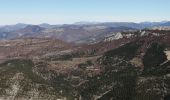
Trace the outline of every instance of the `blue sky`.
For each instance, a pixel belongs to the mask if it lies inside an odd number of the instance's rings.
[[[155,21],[170,20],[170,0],[0,0],[0,25],[8,24],[23,23],[37,24],[42,23],[58,24],[69,23],[77,22],[82,21],[106,22],[114,21],[115,22],[136,22],[151,21]]]

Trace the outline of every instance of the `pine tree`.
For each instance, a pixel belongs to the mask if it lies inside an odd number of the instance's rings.
[[[152,45],[151,43],[150,49],[149,47],[145,54],[143,58],[144,70],[145,71],[151,70],[155,68],[155,67],[160,65],[162,63],[167,60],[167,57],[164,51],[165,48],[161,45],[157,43],[153,43]]]

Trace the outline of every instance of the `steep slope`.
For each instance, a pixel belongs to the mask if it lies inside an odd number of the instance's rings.
[[[85,100],[86,100],[87,97],[89,100],[110,100],[108,99],[117,100],[161,100],[169,94],[170,92],[169,84],[170,80],[169,74],[170,72],[170,64],[168,60],[167,63],[165,58],[163,61],[164,63],[160,62],[155,68],[155,64],[149,66],[153,66],[150,72],[146,73],[145,70],[141,70],[144,69],[139,67],[141,66],[136,66],[131,60],[139,56],[137,55],[141,55],[146,52],[144,51],[150,50],[144,46],[146,41],[141,42],[137,42],[141,40],[137,40],[132,42],[113,50],[106,52],[99,60],[98,58],[98,63],[101,64],[101,65],[104,70],[100,75],[90,78],[88,82],[83,85],[80,88],[81,97]],[[139,52],[141,48],[146,49],[142,52]],[[156,58],[152,58],[152,60],[156,59],[157,61],[157,57],[153,56]],[[152,42],[147,46],[151,47]],[[152,64],[152,62],[148,60],[149,61],[147,62]],[[148,66],[144,66],[144,68],[146,67]]]
[[[60,83],[61,80],[63,85],[64,84],[67,82],[61,79],[60,81],[59,78],[63,76],[59,76],[51,71],[45,70],[46,74],[44,73],[42,77],[41,74],[43,73],[42,71],[39,75],[40,70],[36,71],[34,63],[30,60],[21,60],[17,59],[15,60],[11,60],[1,64],[0,65],[1,72],[0,77],[1,82],[0,87],[0,99],[7,100],[5,99],[12,100],[20,100],[22,99],[27,100],[31,99],[36,100],[44,100],[51,99],[55,100],[58,99],[64,99],[65,97],[61,95],[67,92],[60,90],[63,88]],[[67,93],[67,96],[69,96],[69,93]],[[44,67],[40,67],[39,69],[43,68]]]

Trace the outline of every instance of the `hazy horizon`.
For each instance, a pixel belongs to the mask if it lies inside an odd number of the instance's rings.
[[[168,13],[170,9],[170,1],[168,0],[136,0],[107,0],[109,1],[103,0],[88,0],[84,1],[76,0],[44,0],[12,0],[0,0],[0,8],[1,6],[0,13],[0,25],[9,25],[18,23],[39,24],[43,23],[56,24],[71,24],[75,22],[87,21],[90,22],[138,22],[136,23],[149,21],[152,22],[158,22],[166,20],[170,21],[170,13]]]
[[[126,22],[120,21],[110,21],[104,22],[106,21],[101,22],[93,21],[81,21],[69,23],[58,23],[60,24],[55,23],[57,24],[53,23],[52,24],[50,23],[45,22],[39,23],[30,23],[18,22],[10,24],[0,24],[0,26],[4,26],[13,25],[21,24],[34,25],[46,24],[53,25],[60,25],[69,24],[67,25],[71,24],[75,24],[78,23],[76,24],[81,23],[88,23],[86,24],[90,23],[88,24],[93,23],[98,23],[96,24],[101,23],[135,23],[140,24],[138,23],[143,23],[152,22],[150,23],[154,22],[152,23],[156,22],[160,23],[158,22],[169,22],[169,20],[162,20],[160,21],[146,21],[138,22],[134,22],[128,21],[130,22],[124,21]]]

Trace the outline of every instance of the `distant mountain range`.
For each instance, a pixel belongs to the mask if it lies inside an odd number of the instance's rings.
[[[79,22],[72,24],[56,25],[52,25],[45,23],[37,25],[34,25],[19,23],[15,25],[12,25],[0,26],[0,39],[11,39],[29,37],[39,37],[44,38],[48,37],[49,38],[54,38],[62,40],[69,42],[79,42],[79,43],[87,41],[91,41],[95,39],[100,39],[100,38],[113,33],[114,32],[131,31],[140,29],[156,27],[163,26],[170,26],[170,21],[164,21],[162,22],[144,22],[140,23],[126,22],[107,22],[103,23],[93,22]]]

